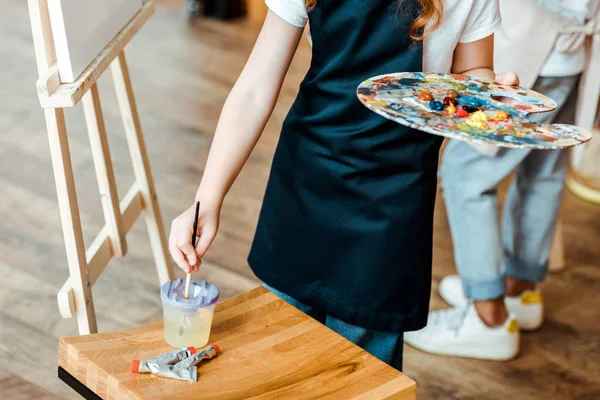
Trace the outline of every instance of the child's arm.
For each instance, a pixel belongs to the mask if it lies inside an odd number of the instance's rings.
[[[517,75],[513,73],[509,73],[495,74],[493,70],[494,60],[494,35],[490,35],[479,40],[467,43],[459,43],[455,49],[452,68],[453,73],[469,75],[493,81],[506,85],[519,85],[519,79]],[[490,156],[495,155],[499,149],[495,146],[486,144],[470,144],[483,154]]]
[[[244,165],[261,134],[273,110],[284,79],[303,33],[303,29],[289,24],[275,14],[269,11],[260,34],[248,61],[227,99],[223,108],[209,154],[205,170],[196,197],[201,203],[198,230],[199,239],[195,252],[190,243],[193,227],[195,207],[191,207],[173,221],[169,242],[170,253],[180,268],[187,272],[191,269],[197,270],[200,260],[214,239],[218,227],[219,213],[224,198]]]
[[[515,73],[511,73],[495,74],[493,69],[494,63],[494,34],[487,37],[470,43],[459,43],[455,49],[452,67],[452,73],[469,75],[493,81],[507,85],[519,85],[519,80]]]

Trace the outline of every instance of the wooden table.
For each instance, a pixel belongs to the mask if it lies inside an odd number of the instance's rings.
[[[180,399],[306,399],[319,397],[343,399],[357,398],[366,399],[416,399],[416,385],[414,381],[369,354],[263,288],[258,288],[217,305],[210,341],[219,344],[222,352],[217,358],[201,364],[198,369],[198,383],[192,383],[155,377],[151,375],[140,375],[129,372],[132,360],[149,358],[172,349],[163,339],[163,322],[126,330],[82,336],[60,338],[58,351],[59,377],[87,398],[122,399],[146,399],[157,398]]]

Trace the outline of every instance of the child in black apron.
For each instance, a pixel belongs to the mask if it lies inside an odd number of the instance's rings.
[[[224,197],[247,158],[273,108],[281,84],[299,41],[308,15],[313,46],[312,63],[282,129],[249,259],[250,267],[268,288],[381,359],[400,370],[402,359],[403,332],[421,328],[426,324],[430,293],[433,215],[436,192],[438,156],[441,139],[389,121],[368,110],[356,99],[356,88],[364,79],[385,73],[423,70],[423,41],[410,39],[411,27],[419,16],[441,15],[442,5],[432,0],[321,0],[307,13],[303,0],[267,0],[270,12],[248,63],[225,105],[197,197],[202,205],[198,234],[200,238],[196,250],[189,243],[194,210],[188,210],[173,222],[169,250],[184,271],[196,270],[217,229],[220,207]],[[469,35],[470,43],[451,43],[447,53],[454,72],[473,74],[493,79],[492,64],[493,30],[499,23],[496,1],[487,0],[462,1],[444,1],[445,10],[440,27],[457,36]],[[483,27],[474,20],[484,12],[493,23]],[[478,10],[476,16],[469,12],[468,7]],[[438,36],[440,41],[449,35]]]

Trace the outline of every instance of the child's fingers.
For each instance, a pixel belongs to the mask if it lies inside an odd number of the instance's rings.
[[[176,244],[174,240],[170,240],[169,243],[169,250],[172,257],[180,269],[187,273],[191,272],[190,271],[190,266],[182,253]]]
[[[206,225],[202,227],[202,232],[196,246],[196,255],[200,260],[205,254],[215,238],[217,229],[214,225],[210,224],[211,225]]]
[[[519,77],[514,73],[512,72],[506,72],[504,73],[500,73],[496,75],[496,81],[501,84],[506,85],[519,85],[520,83]]]
[[[192,270],[195,272],[196,272],[200,269],[199,268],[202,264],[202,260],[200,259],[199,258],[197,264],[192,266]]]
[[[192,245],[187,241],[183,240],[178,242],[178,247],[185,256],[190,267],[196,265],[197,263],[197,256]]]
[[[170,235],[169,236],[169,251],[171,256],[178,266],[178,267],[188,274],[191,270],[191,267],[178,245],[178,237],[182,235],[181,231],[185,231],[185,229],[181,229],[178,222],[179,217],[172,222]]]

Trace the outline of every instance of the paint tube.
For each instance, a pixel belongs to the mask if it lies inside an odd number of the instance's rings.
[[[192,346],[189,347],[178,349],[165,353],[144,361],[136,360],[132,360],[131,370],[132,372],[141,373],[154,373],[154,371],[159,369],[159,367],[164,365],[166,366],[173,365],[195,354],[197,350]]]
[[[192,371],[192,368],[184,369],[176,369],[176,366],[172,365],[162,365],[158,366],[153,364],[151,367],[152,372],[151,373],[156,376],[173,379],[181,380],[185,381],[196,382],[197,377],[197,373],[193,367],[194,371]]]
[[[202,360],[214,358],[219,354],[220,349],[215,343],[199,351],[195,354],[174,365],[161,365],[156,367],[152,366],[152,374],[157,376],[193,382],[197,382],[197,366]]]
[[[188,368],[197,366],[201,361],[207,359],[211,359],[215,357],[220,353],[220,349],[218,345],[213,344],[198,351],[194,354],[175,365],[176,368]]]

